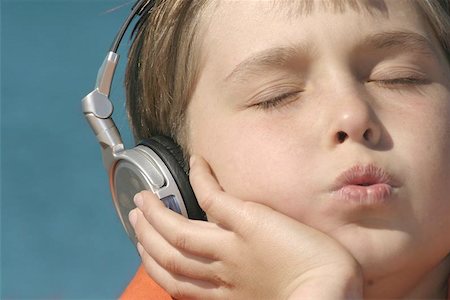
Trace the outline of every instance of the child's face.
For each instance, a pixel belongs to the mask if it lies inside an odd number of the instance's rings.
[[[450,251],[450,76],[450,71],[442,50],[431,29],[412,1],[369,2],[375,6],[356,11],[348,7],[342,12],[325,9],[317,1],[313,12],[306,14],[297,13],[292,4],[282,8],[268,1],[224,1],[216,8],[203,38],[201,61],[202,68],[196,89],[188,109],[189,141],[191,152],[205,157],[225,191],[244,200],[259,202],[302,222],[329,234],[346,246],[365,268],[366,275],[374,277],[394,271],[414,262],[419,267],[436,263]]]

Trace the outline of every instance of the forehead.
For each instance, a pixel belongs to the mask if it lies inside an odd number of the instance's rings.
[[[216,69],[224,70],[229,66],[236,65],[251,54],[265,49],[289,45],[297,48],[324,49],[332,48],[335,52],[349,44],[356,44],[368,36],[387,31],[412,31],[421,35],[438,45],[433,33],[415,1],[409,0],[340,0],[328,1],[300,0],[292,1],[254,0],[250,1],[224,0],[215,2],[210,7],[209,20],[205,23],[201,49],[201,59],[204,65],[216,61]]]
[[[350,14],[359,16],[369,23],[384,22],[400,23],[406,19],[416,24],[425,23],[424,18],[415,0],[222,0],[209,2],[207,12],[204,16],[204,24],[206,28],[205,32],[211,35],[221,31],[229,33],[233,30],[240,28],[239,32],[235,31],[233,33],[239,33],[253,29],[248,27],[242,27],[250,24],[257,25],[256,27],[266,28],[277,24],[307,20],[322,15],[339,15]],[[308,28],[298,28],[298,30],[303,30]]]
[[[342,14],[350,11],[356,13],[363,15],[378,16],[388,17],[399,13],[405,15],[418,11],[418,6],[415,0],[218,0],[218,1],[209,1],[206,9],[207,13],[203,15],[207,24],[219,20],[225,19],[232,20],[234,16],[235,21],[243,16],[255,17],[259,15],[264,15],[270,21],[278,17],[287,20],[296,19],[300,17],[307,17],[313,14],[322,13]]]

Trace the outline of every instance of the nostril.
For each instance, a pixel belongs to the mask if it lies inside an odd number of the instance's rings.
[[[346,139],[348,135],[344,132],[343,131],[339,131],[337,134],[338,141],[341,143],[343,143]]]
[[[363,136],[366,141],[368,141],[370,139],[371,135],[371,131],[372,130],[368,129],[364,132]]]

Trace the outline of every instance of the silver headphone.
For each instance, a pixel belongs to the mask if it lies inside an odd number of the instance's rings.
[[[168,208],[191,219],[206,220],[206,216],[198,204],[189,182],[187,168],[180,147],[168,136],[156,136],[142,141],[135,147],[131,149],[125,149],[121,136],[112,118],[113,104],[109,98],[110,90],[119,56],[117,52],[120,43],[133,18],[149,12],[154,5],[155,0],[139,0],[133,7],[131,12],[117,34],[98,72],[95,89],[82,99],[82,110],[100,145],[104,166],[108,172],[113,202],[120,219],[128,235],[134,244],[137,243],[134,231],[128,220],[128,213],[135,208],[133,200],[134,195],[143,190],[149,190],[158,196]]]

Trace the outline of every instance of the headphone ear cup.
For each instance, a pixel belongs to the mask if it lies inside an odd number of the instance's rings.
[[[199,206],[189,181],[188,172],[188,166],[184,159],[181,147],[170,138],[166,136],[156,136],[143,140],[138,144],[148,147],[156,153],[164,163],[172,175],[183,199],[189,218],[199,220],[207,220],[206,215],[203,210]]]

